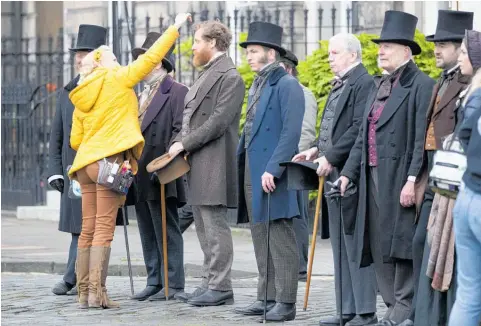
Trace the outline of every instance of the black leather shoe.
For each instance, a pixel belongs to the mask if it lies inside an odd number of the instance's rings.
[[[187,303],[196,306],[216,306],[226,304],[233,304],[234,300],[233,291],[218,291],[209,289],[201,295],[194,297],[188,300]]]
[[[133,300],[144,301],[153,295],[159,292],[162,289],[158,286],[150,286],[148,285],[139,293],[132,296],[131,299]]]
[[[207,288],[197,287],[193,293],[179,292],[174,295],[174,298],[179,301],[186,303],[187,303],[189,299],[191,299],[200,295],[207,291]]]
[[[52,289],[52,292],[57,295],[65,295],[75,286],[73,285],[68,283],[62,280],[63,281],[58,282]]]
[[[357,326],[374,325],[378,323],[378,319],[375,313],[370,313],[372,314],[367,314],[357,315],[350,321],[346,323],[345,322],[345,326]]]
[[[78,291],[76,286],[74,287],[66,294],[70,295],[74,296],[72,295],[78,295]]]
[[[299,273],[298,276],[298,281],[302,282],[306,282],[307,280],[307,273],[305,272],[301,272],[303,273]]]
[[[337,326],[340,324],[340,320],[339,315],[335,315],[335,316],[328,317],[324,319],[321,319],[319,323],[320,326]],[[353,319],[354,319],[355,315],[353,314],[351,315],[343,315],[343,320],[344,324],[345,324]]]
[[[296,306],[295,304],[285,303],[276,303],[272,309],[267,312],[266,317],[266,321],[281,322],[294,320],[296,316]]]
[[[166,301],[165,290],[163,289],[154,295],[149,298],[149,301]],[[168,298],[169,300],[174,299],[176,293],[181,293],[185,291],[182,289],[177,289],[169,288]]]
[[[236,308],[235,311],[237,313],[248,316],[263,315],[264,311],[264,301],[257,300],[259,301],[256,301],[252,304],[246,307],[240,308]],[[275,305],[275,301],[267,301],[267,309],[265,310],[270,311]]]

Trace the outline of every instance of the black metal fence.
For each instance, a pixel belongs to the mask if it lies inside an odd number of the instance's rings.
[[[327,38],[343,30],[349,32],[355,32],[361,29],[359,25],[353,26],[353,21],[357,22],[353,15],[353,9],[347,8],[343,16],[336,7],[324,8],[320,6],[313,15],[306,9],[300,9],[291,2],[291,4],[269,9],[262,7],[235,9],[231,15],[222,9],[212,12],[206,9],[199,12],[191,11],[193,23],[181,28],[179,38],[177,42],[176,67],[176,80],[190,86],[199,74],[191,62],[190,51],[179,52],[180,45],[186,42],[192,42],[193,29],[194,23],[210,20],[219,20],[230,28],[233,34],[233,49],[238,49],[239,39],[242,33],[247,33],[249,24],[254,21],[263,21],[278,24],[284,28],[283,45],[302,58],[309,54],[309,49],[318,48],[320,39]],[[155,17],[146,16],[137,18],[134,11],[131,17],[119,19],[117,25],[119,30],[120,54],[118,59],[121,64],[128,64],[131,60],[131,48],[130,43],[144,38],[149,31],[156,31],[161,32],[174,21],[175,15]],[[233,51],[233,59],[236,65],[241,63],[240,51]],[[309,33],[314,33],[320,37],[310,40],[308,36]],[[75,44],[75,35],[69,35],[70,43]],[[309,21],[309,17],[316,17],[315,21]],[[138,47],[142,44],[134,44]],[[355,5],[354,12],[357,12]]]
[[[45,40],[39,38],[18,40],[2,38],[1,66],[2,70],[1,125],[1,152],[2,164],[1,168],[2,202],[2,209],[13,209],[21,205],[36,205],[45,203],[46,179],[46,173],[48,157],[48,143],[56,102],[57,89],[64,84],[64,66],[70,64],[63,51],[63,34],[60,30],[59,36],[55,38],[51,37]]]

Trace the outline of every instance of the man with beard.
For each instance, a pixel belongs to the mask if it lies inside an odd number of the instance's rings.
[[[427,177],[432,167],[435,150],[442,149],[442,143],[444,138],[454,132],[456,121],[454,117],[458,109],[457,104],[460,93],[468,86],[471,77],[462,75],[457,62],[465,30],[471,30],[473,25],[473,13],[447,10],[439,10],[436,33],[426,37],[426,40],[435,44],[436,67],[443,69],[443,73],[434,88],[427,114],[427,128],[424,147],[424,161],[422,173],[427,176],[421,179],[427,181]],[[434,193],[425,181],[425,193],[418,220],[412,246],[414,281],[414,289],[413,308],[410,318],[401,325],[406,326],[413,325],[416,310],[418,311],[416,320],[427,325],[442,325],[447,323],[447,297],[451,302],[450,307],[454,302],[454,286],[447,292],[437,292],[431,286],[431,280],[426,274],[427,261],[429,260],[430,246],[426,242],[428,222],[434,197]]]
[[[297,153],[305,107],[304,94],[297,80],[288,74],[279,64],[278,59],[287,52],[281,45],[283,29],[279,26],[263,22],[254,22],[249,25],[248,39],[239,45],[247,49],[247,60],[253,71],[257,73],[249,92],[245,126],[239,145],[238,152],[239,196],[238,223],[246,223],[250,221],[252,237],[259,275],[257,290],[257,300],[249,306],[236,309],[238,313],[246,315],[262,315],[264,308],[264,299],[266,299],[268,312],[265,318],[269,321],[286,321],[296,319],[296,301],[298,284],[299,256],[293,224],[293,218],[299,218],[301,209],[300,192],[287,190],[287,178],[284,167],[279,164],[290,160]],[[264,295],[267,287],[267,299]]]
[[[319,176],[324,176],[326,181],[335,182],[339,177],[339,173],[342,169],[356,140],[366,104],[366,96],[374,86],[373,79],[361,62],[362,58],[361,46],[360,42],[354,34],[341,34],[334,35],[330,40],[328,49],[330,67],[335,76],[332,82],[332,88],[325,105],[318,139],[314,142],[313,147],[295,156],[292,161],[308,161],[312,160],[319,163],[317,172]],[[372,266],[360,268],[353,258],[356,251],[353,235],[355,228],[357,202],[359,197],[355,194],[342,200],[343,215],[339,214],[339,203],[330,199],[326,201],[328,209],[328,224],[334,260],[336,296],[339,299],[342,292],[342,317],[346,326],[372,325],[377,323],[376,310],[376,300],[377,290],[374,270]],[[339,314],[321,320],[320,326],[339,325]],[[342,220],[342,236],[340,236],[340,220]],[[339,258],[339,250],[341,250],[341,262]],[[326,192],[330,186],[325,184]],[[327,218],[324,213],[322,219]],[[340,307],[336,307],[339,313]]]
[[[309,250],[309,230],[308,226],[309,212],[309,191],[304,191],[302,194],[302,205],[301,218],[293,220],[293,226],[296,236],[296,240],[299,253],[299,280],[303,282],[307,280],[308,248]],[[305,102],[305,111],[302,124],[301,137],[299,143],[299,151],[304,151],[310,148],[311,144],[315,141],[316,135],[316,126],[318,106],[317,101],[312,91],[300,83],[299,83],[303,90]],[[286,50],[286,54],[279,61],[280,66],[284,68],[290,75],[297,79],[298,73],[297,69],[298,59],[293,52]]]
[[[52,129],[49,144],[49,167],[48,171],[49,175],[48,182],[50,186],[61,193],[59,231],[70,233],[72,237],[69,252],[67,267],[62,281],[58,283],[53,287],[52,292],[57,295],[64,295],[71,290],[70,294],[76,294],[74,287],[76,283],[75,265],[77,257],[77,246],[82,224],[82,200],[69,198],[68,193],[70,185],[70,181],[67,175],[67,167],[73,163],[76,153],[70,146],[70,136],[74,107],[69,98],[69,93],[78,85],[79,75],[71,81],[61,90],[57,103],[56,113],[52,125]],[[75,67],[77,72],[82,60],[87,54],[100,46],[106,43],[107,30],[103,27],[95,25],[80,25],[78,34],[76,47],[69,50],[74,53]]]
[[[227,223],[227,209],[237,207],[237,194],[236,155],[235,151],[238,143],[238,130],[245,89],[244,83],[233,62],[226,54],[231,42],[232,35],[226,26],[216,20],[201,23],[195,27],[194,43],[192,47],[194,65],[204,69],[185,97],[185,106],[183,115],[182,130],[177,136],[169,150],[170,155],[176,155],[182,151],[186,152],[191,168],[187,176],[188,182],[188,203],[192,205],[195,227],[204,256],[202,285],[191,294],[184,293],[176,294],[175,298],[196,306],[212,306],[233,303],[233,295],[231,277],[231,268],[233,260],[233,245],[231,231]]]
[[[149,163],[166,152],[171,141],[181,130],[185,96],[188,91],[186,86],[175,81],[169,74],[173,69],[174,64],[172,51],[174,50],[174,45],[159,65],[144,79],[145,85],[139,100],[139,121],[142,133],[145,139],[145,146],[138,164],[139,168],[132,190],[134,194],[137,219],[147,273],[147,285],[145,289],[131,298],[137,300],[161,301],[166,299],[165,292],[163,285],[164,275],[162,241],[162,226],[160,192],[160,185],[156,174],[147,173],[146,167]],[[169,294],[169,300],[178,292],[183,292],[185,282],[183,260],[183,240],[179,225],[178,207],[185,203],[185,197],[183,181],[181,177],[166,185],[166,206]],[[155,32],[150,32],[141,48],[133,48],[132,53],[134,60],[143,55],[162,34]]]
[[[387,10],[380,38],[372,41],[379,44],[378,57],[379,66],[384,70],[383,76],[375,80],[376,85],[367,97],[366,108],[359,134],[341,174],[341,193],[344,194],[349,179],[357,183],[360,197],[355,235],[357,251],[355,257],[360,267],[374,263],[379,290],[388,309],[380,325],[398,325],[409,317],[411,309],[414,284],[412,254],[413,224],[416,215],[415,184],[422,168],[426,114],[435,81],[422,73],[412,60],[412,55],[421,54],[421,47],[413,40],[418,18],[407,13]]]

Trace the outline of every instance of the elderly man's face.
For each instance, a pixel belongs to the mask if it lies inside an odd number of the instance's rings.
[[[81,63],[82,65],[82,60],[86,57],[89,52],[87,51],[77,51],[76,53],[75,51],[74,58],[75,64],[75,68],[77,72],[80,71]]]
[[[393,43],[383,42],[379,44],[378,53],[378,66],[383,69],[390,73],[394,72],[396,69],[409,59],[410,55],[410,51],[409,47],[399,44]]]
[[[456,47],[453,42],[435,42],[435,47],[434,51],[436,62],[436,67],[443,69],[449,69],[453,67],[457,64],[457,60],[460,53],[460,47]]]
[[[329,43],[328,50],[328,58],[331,70],[335,75],[337,75],[348,68],[350,66],[354,64],[357,58],[357,55],[358,54],[346,51],[345,46],[342,41],[338,40],[334,40]]]

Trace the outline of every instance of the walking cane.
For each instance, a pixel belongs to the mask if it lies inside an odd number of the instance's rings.
[[[162,242],[163,256],[164,278],[164,291],[166,300],[169,300],[168,271],[168,267],[167,244],[167,236],[166,213],[166,205],[165,188],[165,184],[161,184],[161,204],[162,226]]]
[[[308,271],[307,278],[306,287],[304,299],[304,305],[303,310],[306,311],[308,302],[309,293],[312,274],[312,269],[315,250],[317,233],[318,231],[318,225],[321,206],[322,192],[323,192],[324,176],[320,177],[319,178],[318,196],[317,198],[315,215],[313,232],[311,245],[309,257]]]
[[[338,250],[339,270],[339,314],[340,326],[344,326],[344,322],[342,316],[342,262],[342,255],[341,251],[342,247],[342,234],[343,224],[342,219],[343,221],[342,208],[342,197],[338,197],[339,203],[339,246]]]
[[[122,208],[123,221],[124,231],[125,240],[127,256],[129,274],[131,291],[131,294],[133,297],[134,293],[134,289],[132,272],[132,268],[130,254],[128,238],[127,227],[127,223],[128,211],[125,207],[125,204]]]
[[[269,192],[267,196],[268,203],[267,204],[267,227],[266,225],[267,231],[267,245],[266,264],[265,285],[264,302],[263,323],[266,324],[267,304],[268,283],[269,261],[269,254],[270,232],[270,211],[271,193]]]

